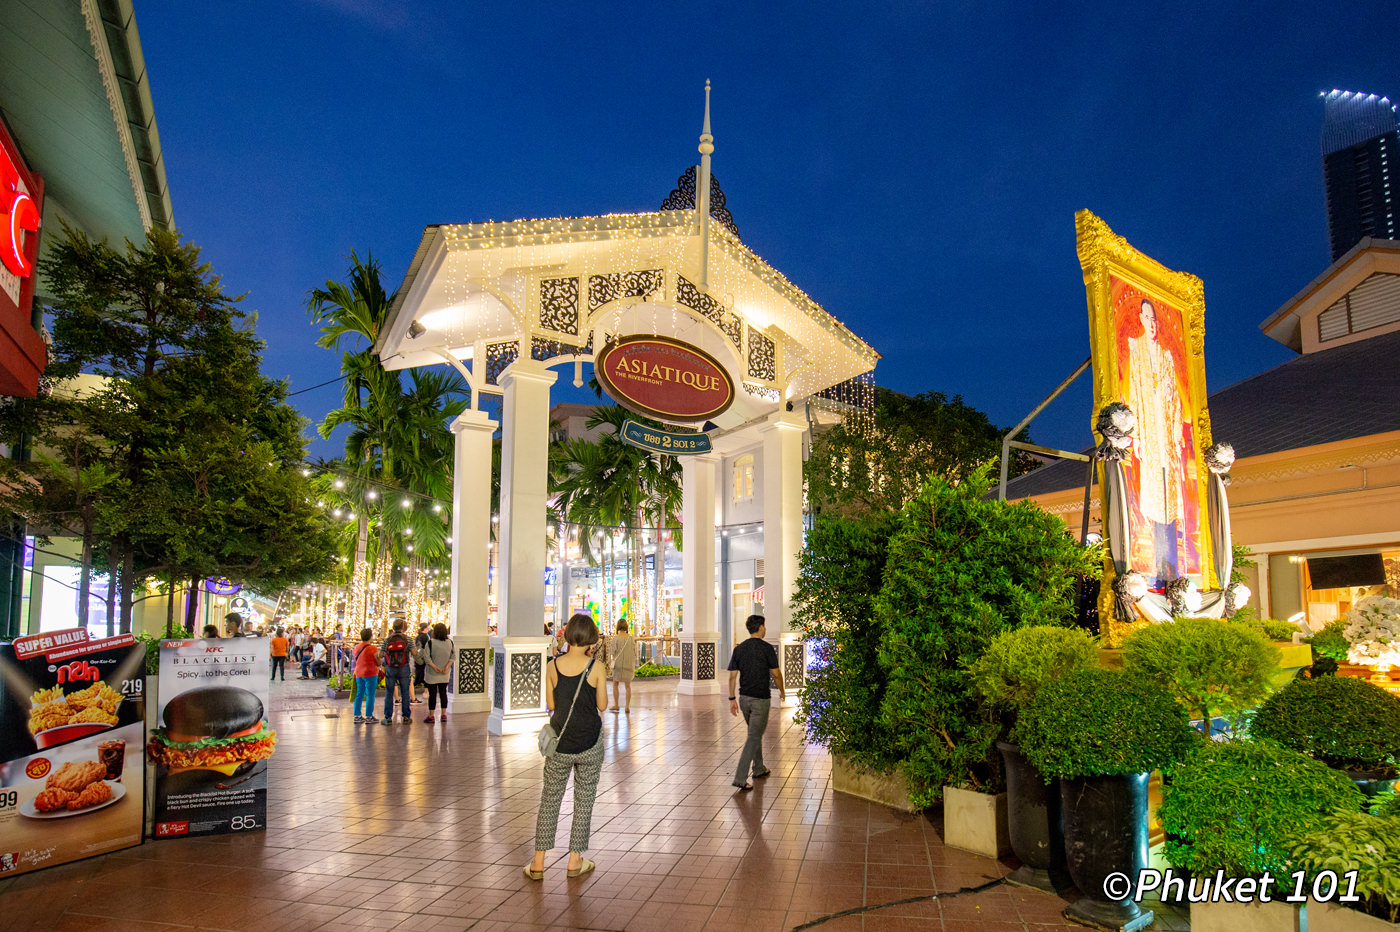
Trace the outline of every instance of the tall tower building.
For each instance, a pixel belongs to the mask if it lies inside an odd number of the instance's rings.
[[[1397,216],[1400,212],[1400,190],[1390,172],[1391,165],[1400,168],[1400,138],[1396,107],[1385,97],[1359,92],[1333,90],[1323,95],[1324,117],[1322,132],[1322,150],[1331,255],[1334,262],[1364,237],[1396,239]]]

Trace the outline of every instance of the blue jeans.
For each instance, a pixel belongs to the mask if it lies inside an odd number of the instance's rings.
[[[356,717],[373,716],[375,696],[377,691],[378,676],[355,676],[355,690],[354,705]]]
[[[412,666],[408,664],[401,667],[385,667],[386,694],[384,708],[384,717],[387,721],[392,718],[396,683],[398,685],[403,719],[407,722],[411,720],[410,704],[411,694]]]

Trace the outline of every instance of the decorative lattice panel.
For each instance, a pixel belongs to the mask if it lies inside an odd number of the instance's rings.
[[[678,178],[676,187],[661,204],[660,210],[695,210],[697,185],[696,176],[699,166],[691,166]],[[716,177],[711,173],[710,186],[710,215],[735,236],[740,235],[731,213],[726,206],[726,198]]]
[[[494,663],[494,707],[504,710],[504,701],[506,676],[505,667],[505,655],[502,651],[495,654]]]
[[[589,276],[589,307],[590,313],[609,302],[623,298],[640,298],[645,299],[661,291],[664,286],[664,273],[660,270],[644,270],[619,273],[612,273]]]
[[[540,283],[540,327],[557,332],[578,335],[580,282],[578,277],[543,279]]]
[[[716,644],[711,641],[697,644],[697,654],[696,681],[714,680],[716,672]]]
[[[772,382],[776,380],[776,358],[774,341],[752,327],[747,327],[748,343],[748,376]]]
[[[683,641],[681,644],[681,678],[687,680],[694,680],[694,643],[689,641]]]
[[[513,654],[511,658],[510,704],[512,710],[537,708],[541,705],[542,691],[541,681],[542,667],[542,657],[538,654]]]
[[[800,688],[805,675],[804,658],[804,646],[800,644],[786,644],[784,648],[783,673],[786,686],[795,689]]]
[[[484,694],[486,690],[485,673],[486,653],[485,648],[466,648],[458,651],[457,664],[457,694]]]
[[[513,340],[508,342],[486,344],[486,380],[488,384],[497,385],[500,374],[518,358],[519,352],[519,343]]]
[[[700,292],[697,287],[683,276],[677,276],[676,301],[698,312],[716,324],[737,348],[741,346],[743,324],[738,316],[724,307],[721,303],[710,296]]]

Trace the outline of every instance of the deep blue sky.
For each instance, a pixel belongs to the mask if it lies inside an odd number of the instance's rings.
[[[1148,255],[1206,280],[1208,385],[1213,391],[1290,358],[1257,325],[1328,265],[1319,147],[1322,90],[1341,88],[1400,95],[1395,4],[1212,4],[850,3],[565,4],[288,0],[282,3],[137,3],[137,13],[177,224],[260,319],[268,372],[303,390],[337,375],[338,355],[317,348],[304,305],[307,290],[344,273],[349,251],[372,251],[396,288],[426,224],[655,210],[696,155],[704,79],[713,80],[714,167],[745,242],[885,355],[876,380],[897,390],[957,393],[1009,428],[1088,354],[1085,296],[1075,252],[1073,212],[1087,206]],[[1035,422],[1036,440],[1077,449],[1090,443],[1088,378]],[[293,399],[314,423],[339,402],[338,388],[329,386]],[[333,457],[339,445],[318,441],[312,452]]]

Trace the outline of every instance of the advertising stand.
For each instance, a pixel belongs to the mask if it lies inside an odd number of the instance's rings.
[[[144,648],[129,635],[93,640],[83,628],[22,637],[0,647],[0,878],[141,844],[143,810]]]
[[[269,644],[266,639],[232,638],[201,640],[168,640],[161,643],[158,707],[147,752],[155,768],[153,838],[222,834],[266,828],[267,762],[276,748],[276,734],[267,723]]]

